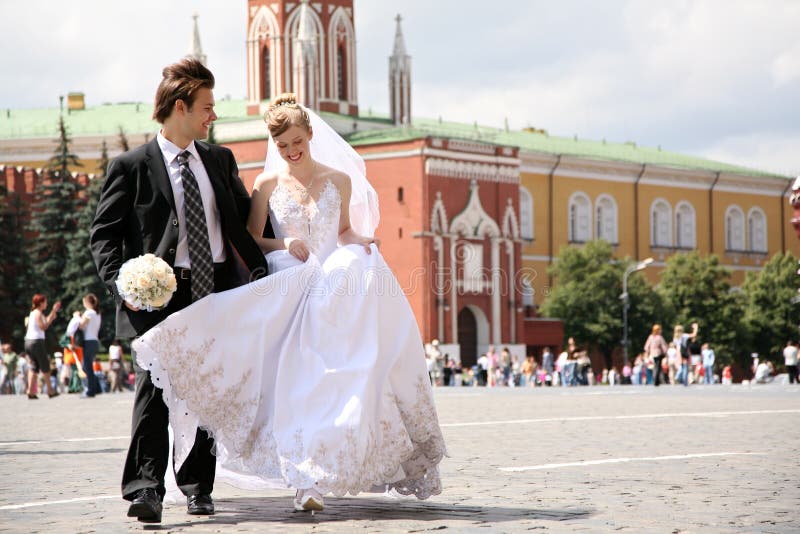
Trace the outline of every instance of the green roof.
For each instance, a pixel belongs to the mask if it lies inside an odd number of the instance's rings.
[[[632,143],[617,143],[551,136],[543,132],[509,131],[500,128],[428,119],[415,119],[411,127],[393,127],[387,115],[371,114],[358,117],[359,122],[369,122],[381,125],[378,129],[360,131],[348,136],[348,141],[355,146],[407,141],[431,136],[472,140],[498,145],[515,146],[525,151],[568,155],[602,160],[654,165],[686,169],[728,172],[742,175],[788,179],[789,177],[736,165],[729,164],[654,148],[638,146]],[[106,135],[117,133],[120,127],[127,133],[155,132],[159,127],[151,118],[153,105],[149,103],[120,103],[92,106],[82,110],[65,113],[64,117],[71,136]],[[57,108],[36,109],[10,109],[5,112],[0,111],[0,140],[56,137],[59,112]],[[215,109],[220,124],[262,119],[246,114],[247,101],[241,100],[217,100]],[[322,112],[323,117],[351,121],[352,117]]]
[[[414,119],[413,126],[357,132],[348,136],[348,141],[355,146],[407,141],[431,136],[464,139],[483,142],[491,144],[518,147],[523,150],[543,153],[568,155],[601,160],[654,165],[684,169],[726,172],[750,176],[766,177],[786,179],[790,177],[745,167],[655,148],[638,146],[633,143],[619,143],[552,136],[542,132],[512,131],[484,126],[422,119]]]
[[[70,136],[104,135],[117,132],[121,126],[126,133],[140,133],[158,131],[158,124],[152,119],[153,103],[120,103],[118,104],[103,104],[63,113]],[[38,109],[11,109],[4,112],[0,109],[0,139],[46,138],[56,136],[59,113],[59,108],[40,108]],[[215,110],[219,117],[220,122],[235,121],[247,118],[245,100],[221,100],[216,102]]]

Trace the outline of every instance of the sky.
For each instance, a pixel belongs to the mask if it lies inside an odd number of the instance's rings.
[[[354,0],[357,47],[359,105],[362,111],[388,112],[388,58],[393,47],[396,13],[401,13],[407,50],[412,57],[412,114],[418,116],[502,127],[506,118],[512,128],[541,127],[553,135],[620,142],[628,141],[793,176],[800,174],[800,4],[794,0],[548,0],[403,0]],[[0,18],[4,23],[0,52],[0,108],[57,107],[58,96],[74,90],[84,92],[88,106],[106,102],[151,101],[163,67],[188,52],[194,12],[198,13],[203,48],[217,80],[216,97],[246,98],[246,0],[139,0],[132,2],[101,0],[0,0]]]

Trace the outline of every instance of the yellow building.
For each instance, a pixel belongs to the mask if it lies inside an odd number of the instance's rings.
[[[520,150],[520,210],[521,234],[526,240],[522,251],[523,264],[531,273],[532,296],[535,304],[541,304],[553,283],[546,271],[562,247],[601,238],[613,244],[618,257],[628,257],[639,260],[649,257],[654,259],[653,268],[645,271],[649,281],[657,283],[665,261],[672,254],[693,250],[719,256],[722,264],[732,271],[734,285],[742,284],[746,271],[757,270],[773,254],[789,250],[797,256],[800,246],[789,225],[788,206],[789,178],[711,161],[634,146],[591,142],[560,139],[569,152]]]

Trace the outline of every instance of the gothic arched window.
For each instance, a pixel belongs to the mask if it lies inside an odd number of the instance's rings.
[[[337,81],[338,99],[341,101],[347,101],[347,80],[346,63],[344,46],[341,45],[337,47]]]
[[[261,66],[262,70],[262,100],[268,100],[272,98],[271,89],[272,88],[271,71],[270,50],[266,46],[262,48],[262,62]]]

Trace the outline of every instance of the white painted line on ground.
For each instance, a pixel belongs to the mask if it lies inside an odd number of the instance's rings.
[[[105,436],[103,437],[70,438],[50,440],[26,441],[22,441],[0,442],[0,447],[4,447],[22,445],[42,444],[53,443],[78,442],[114,440],[130,439],[130,436]]]
[[[76,498],[64,500],[50,500],[35,502],[24,503],[20,504],[0,506],[0,511],[5,510],[12,510],[32,507],[56,505],[57,504],[65,504],[77,502],[111,499],[122,499],[121,495],[99,495],[97,496]]]
[[[765,455],[765,453],[733,452],[721,452],[717,453],[704,453],[655,457],[627,458],[606,459],[565,463],[559,463],[545,464],[533,466],[499,468],[499,470],[506,472],[518,472],[536,470],[548,470],[569,467],[578,467],[598,465],[637,462],[663,461],[674,460],[682,460],[686,459],[743,455],[746,456]]]
[[[668,413],[621,415],[615,416],[582,416],[508,420],[453,423],[447,423],[439,425],[443,428],[511,424],[557,422],[588,421],[619,420],[644,419],[655,419],[689,417],[699,418],[708,417],[721,417],[741,415],[757,415],[790,414],[800,413],[800,409],[787,409],[783,410],[763,410],[716,412],[690,412]]]

